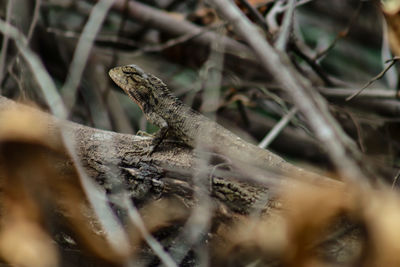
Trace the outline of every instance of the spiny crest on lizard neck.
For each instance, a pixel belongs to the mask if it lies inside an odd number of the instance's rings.
[[[173,98],[174,100],[177,99],[171,92],[167,86],[167,85],[162,82],[162,80],[151,74],[147,74],[149,83],[151,84],[154,92],[156,94],[160,97],[167,98]]]

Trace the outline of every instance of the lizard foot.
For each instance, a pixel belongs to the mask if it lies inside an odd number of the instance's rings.
[[[140,155],[146,157],[151,157],[154,152],[156,151],[156,147],[152,144],[147,145],[149,146],[142,147],[140,151]]]
[[[149,156],[150,157],[157,149],[160,145],[163,140],[164,139],[162,139],[157,136],[152,136],[154,137],[152,141],[152,144],[148,147],[146,148],[147,152],[147,156]]]
[[[154,135],[146,132],[144,131],[138,130],[140,131],[137,131],[136,135],[144,137],[154,137]]]
[[[141,154],[146,156],[148,157],[152,156],[152,154],[156,151],[160,144],[161,144],[162,140],[161,140],[153,135],[150,135],[150,137],[153,137],[152,143],[142,149]]]
[[[160,145],[165,138],[166,134],[167,136],[168,128],[166,127],[162,127],[164,128],[160,128],[160,130],[153,135],[151,136],[153,137],[152,144],[151,143],[149,154],[148,152],[147,156],[151,156],[156,150]]]

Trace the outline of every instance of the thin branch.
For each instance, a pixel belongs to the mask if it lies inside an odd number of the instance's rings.
[[[350,119],[353,123],[356,129],[358,143],[360,147],[360,149],[364,154],[366,151],[362,135],[362,130],[360,124],[359,124],[351,113],[352,112],[346,112],[346,113]]]
[[[359,94],[357,98],[380,99],[395,99],[400,97],[399,92],[396,91],[391,89],[370,89],[366,91],[365,91],[361,94]],[[360,90],[360,89],[347,88],[325,87],[319,87],[318,90],[321,94],[327,97],[342,98],[348,98],[353,95],[357,94]]]
[[[310,125],[317,137],[326,148],[333,162],[336,166],[342,178],[360,185],[365,185],[367,180],[354,159],[348,156],[348,150],[352,152],[354,157],[360,159],[361,155],[355,144],[343,131],[334,119],[330,114],[325,100],[312,88],[308,81],[303,78],[294,68],[286,55],[278,52],[264,40],[253,25],[231,1],[217,0],[209,0],[217,9],[217,11],[233,24],[235,30],[238,35],[245,39],[255,52],[259,59],[261,64],[267,72],[272,73],[276,80],[291,97],[298,108],[307,119]]]
[[[277,32],[279,28],[276,17],[277,17],[277,15],[283,12],[283,0],[276,0],[274,4],[271,9],[268,13],[266,17],[267,24],[269,28],[272,33],[273,34]]]
[[[393,57],[390,46],[389,41],[388,31],[388,27],[387,23],[383,22],[384,18],[382,18],[382,38],[381,57],[382,65],[385,65],[386,62],[383,62],[383,59]],[[396,89],[399,79],[399,74],[397,70],[393,69],[387,73],[386,77],[386,81],[390,89]]]
[[[36,0],[31,23],[29,27],[28,33],[26,38],[27,40],[27,45],[29,45],[29,43],[32,37],[33,33],[38,21],[39,17],[39,13],[42,2],[41,0]],[[14,76],[11,74],[13,70],[12,70],[16,61],[20,54],[20,52],[18,49],[17,53],[10,61],[7,68],[11,76]],[[4,83],[3,82],[3,76],[0,75],[0,84]],[[8,78],[7,77],[6,75],[4,79]]]
[[[300,0],[296,3],[296,7],[298,7],[306,4],[312,1],[315,1],[313,0]],[[282,9],[285,10],[289,8],[290,7],[286,6]]]
[[[41,0],[36,0],[31,23],[29,27],[28,32],[26,39],[26,45],[28,45],[31,39],[39,18],[39,13],[42,2]],[[16,54],[10,61],[7,68],[9,72],[9,73],[15,80],[19,85],[21,83],[16,79],[16,75],[14,74],[13,73],[13,67],[16,61],[20,54],[20,50],[18,50]],[[0,84],[3,84],[7,78],[8,72],[4,78],[0,78]],[[18,87],[21,88],[21,86]]]
[[[184,35],[169,40],[164,43],[158,44],[157,45],[145,46],[138,50],[138,51],[134,52],[132,56],[136,56],[143,53],[150,52],[158,52],[169,48],[189,41],[209,31],[217,29],[222,27],[226,25],[226,23],[218,23],[213,25],[212,25],[202,28],[200,32],[190,33],[188,33]]]
[[[327,86],[333,86],[334,84],[329,77],[325,73],[323,69],[317,62],[310,58],[307,54],[302,51],[299,45],[299,42],[294,42],[292,43],[291,44],[290,49],[307,63],[323,81]]]
[[[317,53],[313,59],[315,61],[317,61],[323,57],[331,51],[335,46],[337,42],[347,36],[351,28],[355,22],[359,15],[362,7],[363,3],[361,0],[357,8],[344,30],[340,31],[336,36],[335,38],[327,48]]]
[[[135,206],[133,206],[131,198],[128,195],[126,191],[117,195],[115,193],[110,197],[115,199],[114,203],[120,206],[126,210],[129,220],[133,222],[133,223],[138,229],[142,236],[149,246],[165,265],[169,267],[175,267],[178,265],[174,261],[169,254],[166,253],[163,247],[147,230],[139,212]]]
[[[270,29],[270,32],[275,33],[279,29],[277,21],[277,16],[281,13],[289,9],[291,5],[283,5],[284,1],[284,0],[277,0],[271,9],[268,13],[266,17],[267,24]],[[294,5],[297,7],[308,3],[309,2],[314,1],[312,0],[301,0],[303,1],[299,1]]]
[[[112,121],[116,130],[131,134],[135,132],[129,120],[127,114],[123,110],[123,108],[120,102],[117,98],[114,92],[112,92],[110,84],[111,80],[109,78],[107,83],[101,91],[101,98],[106,106],[109,112],[110,122],[110,126]],[[121,15],[118,27],[116,39],[118,43],[124,41],[128,41],[127,39],[122,37],[123,33],[129,17],[127,10],[129,0],[125,0],[125,6],[124,11]],[[116,49],[112,49],[111,59],[107,65],[106,63],[106,68],[109,69],[117,65],[119,57]],[[139,48],[139,45],[135,46]],[[104,76],[104,69],[103,74]]]
[[[391,188],[394,189],[396,187],[398,179],[399,179],[400,175],[400,169],[396,174],[393,180]]]
[[[61,90],[62,92],[64,101],[67,108],[69,111],[73,106],[75,101],[77,88],[80,82],[82,74],[84,69],[96,36],[101,27],[104,20],[107,14],[113,3],[113,1],[107,0],[101,0],[94,6],[91,13],[88,21],[85,25],[83,32],[78,42],[72,61],[70,65],[69,72],[66,81]]]
[[[294,107],[290,109],[290,110],[286,115],[281,118],[281,119],[268,133],[259,144],[258,146],[262,148],[267,148],[271,143],[287,125],[296,113],[298,108]]]
[[[195,173],[193,178],[195,190],[195,197],[200,202],[194,208],[181,233],[174,241],[170,249],[171,256],[180,264],[189,250],[202,239],[204,239],[209,229],[212,215],[212,202],[207,187],[204,183],[206,173],[204,172],[206,163],[209,159],[210,155],[201,155],[199,159],[196,160],[196,166],[198,169]]]
[[[65,119],[67,114],[61,98],[57,91],[57,89],[54,82],[47,72],[39,57],[27,46],[27,41],[23,34],[17,29],[11,25],[0,19],[0,30],[3,34],[8,35],[14,40],[17,47],[22,55],[30,66],[32,70],[32,72],[42,91],[46,101],[53,114],[57,117]]]
[[[296,1],[297,0],[289,0],[287,12],[286,10],[283,21],[278,38],[275,44],[275,48],[279,51],[285,51],[292,27],[294,12]]]
[[[8,46],[9,38],[8,34],[3,32],[3,40],[1,49],[0,60],[0,84],[1,84],[3,79],[5,66],[5,61],[6,61]],[[7,5],[6,18],[6,22],[5,20],[6,25],[9,25],[10,23],[14,0],[9,0]],[[0,91],[1,93],[1,89],[0,87]]]
[[[245,6],[251,15],[255,20],[264,30],[267,35],[268,40],[269,39],[273,38],[272,37],[269,31],[269,28],[265,20],[258,10],[257,9],[252,6],[254,5],[250,4],[247,0],[239,0],[240,3]]]
[[[182,36],[188,34],[193,34],[202,32],[202,28],[188,21],[177,19],[166,12],[149,6],[136,1],[130,1],[128,5],[128,11],[130,18],[145,25],[150,28],[154,28],[167,33],[173,36]],[[221,39],[226,48],[226,52],[241,58],[251,59],[255,59],[254,54],[247,46],[231,38],[225,36]],[[208,31],[196,37],[195,39],[197,43],[208,46],[217,38],[218,34]],[[123,12],[125,4],[125,0],[114,0],[113,10]],[[100,0],[90,0],[96,2]]]
[[[96,42],[105,42],[115,44],[122,44],[128,46],[137,48],[139,45],[138,43],[130,39],[116,36],[114,35],[100,34],[96,36],[95,41]],[[62,30],[55,28],[47,28],[47,32],[51,33],[68,38],[72,38],[77,39],[81,37],[83,33],[72,31]]]
[[[32,37],[33,33],[38,21],[40,8],[42,3],[42,0],[36,0],[31,23],[28,31],[27,38],[27,42],[29,43]]]
[[[395,122],[399,122],[400,120],[400,101],[397,99],[377,99],[369,98],[367,99],[357,98],[353,100],[351,101],[353,102],[346,102],[344,103],[350,104],[355,107],[360,107],[360,108],[365,110],[372,111],[377,114],[380,114],[384,116],[388,116],[391,118],[382,118],[382,120],[390,121]]]
[[[359,90],[350,96],[346,98],[346,101],[349,101],[353,99],[363,92],[363,91],[373,83],[378,80],[382,78],[385,74],[396,62],[400,60],[400,57],[394,57],[394,58],[387,61],[388,62],[390,62],[390,64],[376,76],[374,77],[368,82]]]

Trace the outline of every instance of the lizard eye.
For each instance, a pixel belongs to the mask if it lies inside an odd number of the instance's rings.
[[[128,65],[123,68],[122,71],[124,74],[133,75],[137,75],[144,78],[147,78],[147,74],[139,67],[135,65]]]
[[[123,70],[121,71],[125,74],[133,74],[136,73],[129,70]]]

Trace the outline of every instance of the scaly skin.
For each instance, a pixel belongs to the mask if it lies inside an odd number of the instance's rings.
[[[192,147],[200,145],[217,153],[222,154],[236,162],[245,163],[255,167],[266,169],[278,169],[284,173],[295,176],[307,176],[313,180],[323,177],[303,170],[285,161],[280,157],[265,149],[262,149],[241,139],[230,131],[185,105],[173,95],[162,81],[153,75],[145,72],[136,65],[126,65],[128,66],[116,67],[109,71],[109,75],[116,84],[123,89],[128,96],[137,103],[144,113],[148,121],[160,128],[160,130],[156,136],[155,144],[159,143],[165,136],[168,131],[188,145]]]

